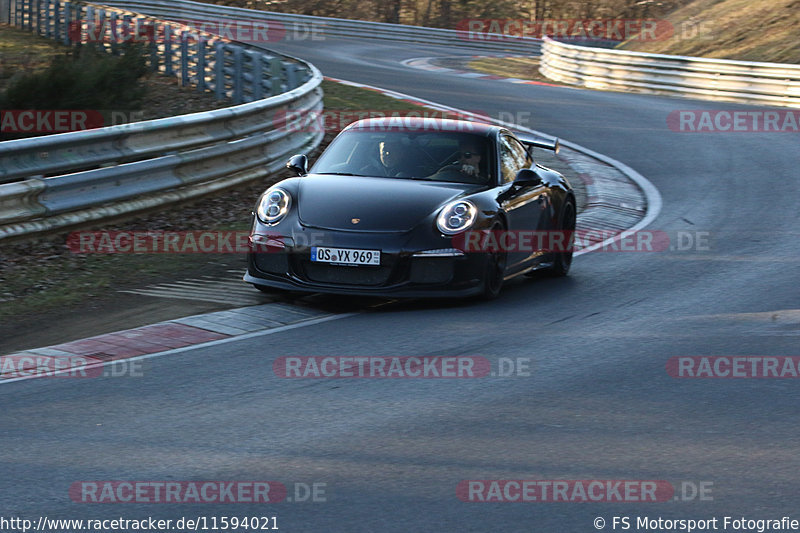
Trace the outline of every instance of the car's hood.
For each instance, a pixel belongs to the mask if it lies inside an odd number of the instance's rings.
[[[312,174],[300,179],[298,194],[298,210],[301,223],[319,228],[384,232],[401,232],[409,230],[421,222],[441,205],[465,192],[477,188],[473,185],[450,183],[421,181],[397,178],[372,178],[351,176],[317,175]]]

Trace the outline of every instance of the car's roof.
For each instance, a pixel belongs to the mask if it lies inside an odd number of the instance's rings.
[[[406,116],[398,117],[386,116],[359,120],[348,125],[343,131],[354,130],[393,131],[417,131],[472,133],[478,135],[487,135],[496,131],[500,127],[480,122],[461,120]]]

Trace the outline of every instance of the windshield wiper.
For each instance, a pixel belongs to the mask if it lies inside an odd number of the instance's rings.
[[[314,174],[331,175],[349,176],[364,177],[368,177],[368,176],[351,173],[337,172],[314,172]]]

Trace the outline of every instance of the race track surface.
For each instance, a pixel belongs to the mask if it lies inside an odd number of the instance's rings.
[[[798,379],[674,379],[664,367],[670,358],[684,356],[799,356],[800,304],[798,228],[798,133],[671,132],[666,119],[674,110],[760,109],[716,102],[473,80],[400,66],[405,58],[472,53],[447,47],[418,47],[353,40],[278,43],[272,47],[313,62],[325,75],[383,87],[460,108],[496,114],[530,112],[533,120],[523,125],[572,141],[625,163],[649,179],[661,192],[664,207],[648,229],[708,240],[685,251],[594,253],[578,257],[566,279],[513,280],[492,303],[419,301],[394,303],[327,322],[200,348],[147,361],[143,378],[36,379],[0,387],[3,515],[57,518],[276,516],[281,532],[532,532],[594,532],[594,518],[603,516],[610,531],[613,517],[718,518],[729,516],[766,519],[797,513],[800,426],[796,422]],[[269,480],[284,483],[294,498],[294,483],[325,483],[325,495],[316,502],[261,504],[90,504],[73,502],[67,492],[73,483],[94,480]],[[467,379],[279,379],[272,370],[278,356],[475,356],[487,358],[497,372],[502,357],[529,361],[529,375]],[[481,503],[460,501],[455,488],[464,480],[665,480],[675,487],[678,499],[665,502],[565,502]],[[703,500],[688,487],[712,487]]]

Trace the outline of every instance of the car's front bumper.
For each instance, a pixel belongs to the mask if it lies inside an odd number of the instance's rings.
[[[297,228],[292,237],[260,238],[274,244],[279,241],[282,246],[269,246],[266,251],[248,253],[248,268],[243,281],[257,285],[287,290],[359,295],[403,297],[461,297],[477,294],[482,291],[487,258],[484,254],[460,252],[451,248],[452,244],[450,238],[434,236],[420,239],[411,234],[385,234],[336,231],[329,230],[312,232],[304,228]],[[311,261],[311,245],[381,251],[380,266],[345,266]]]

